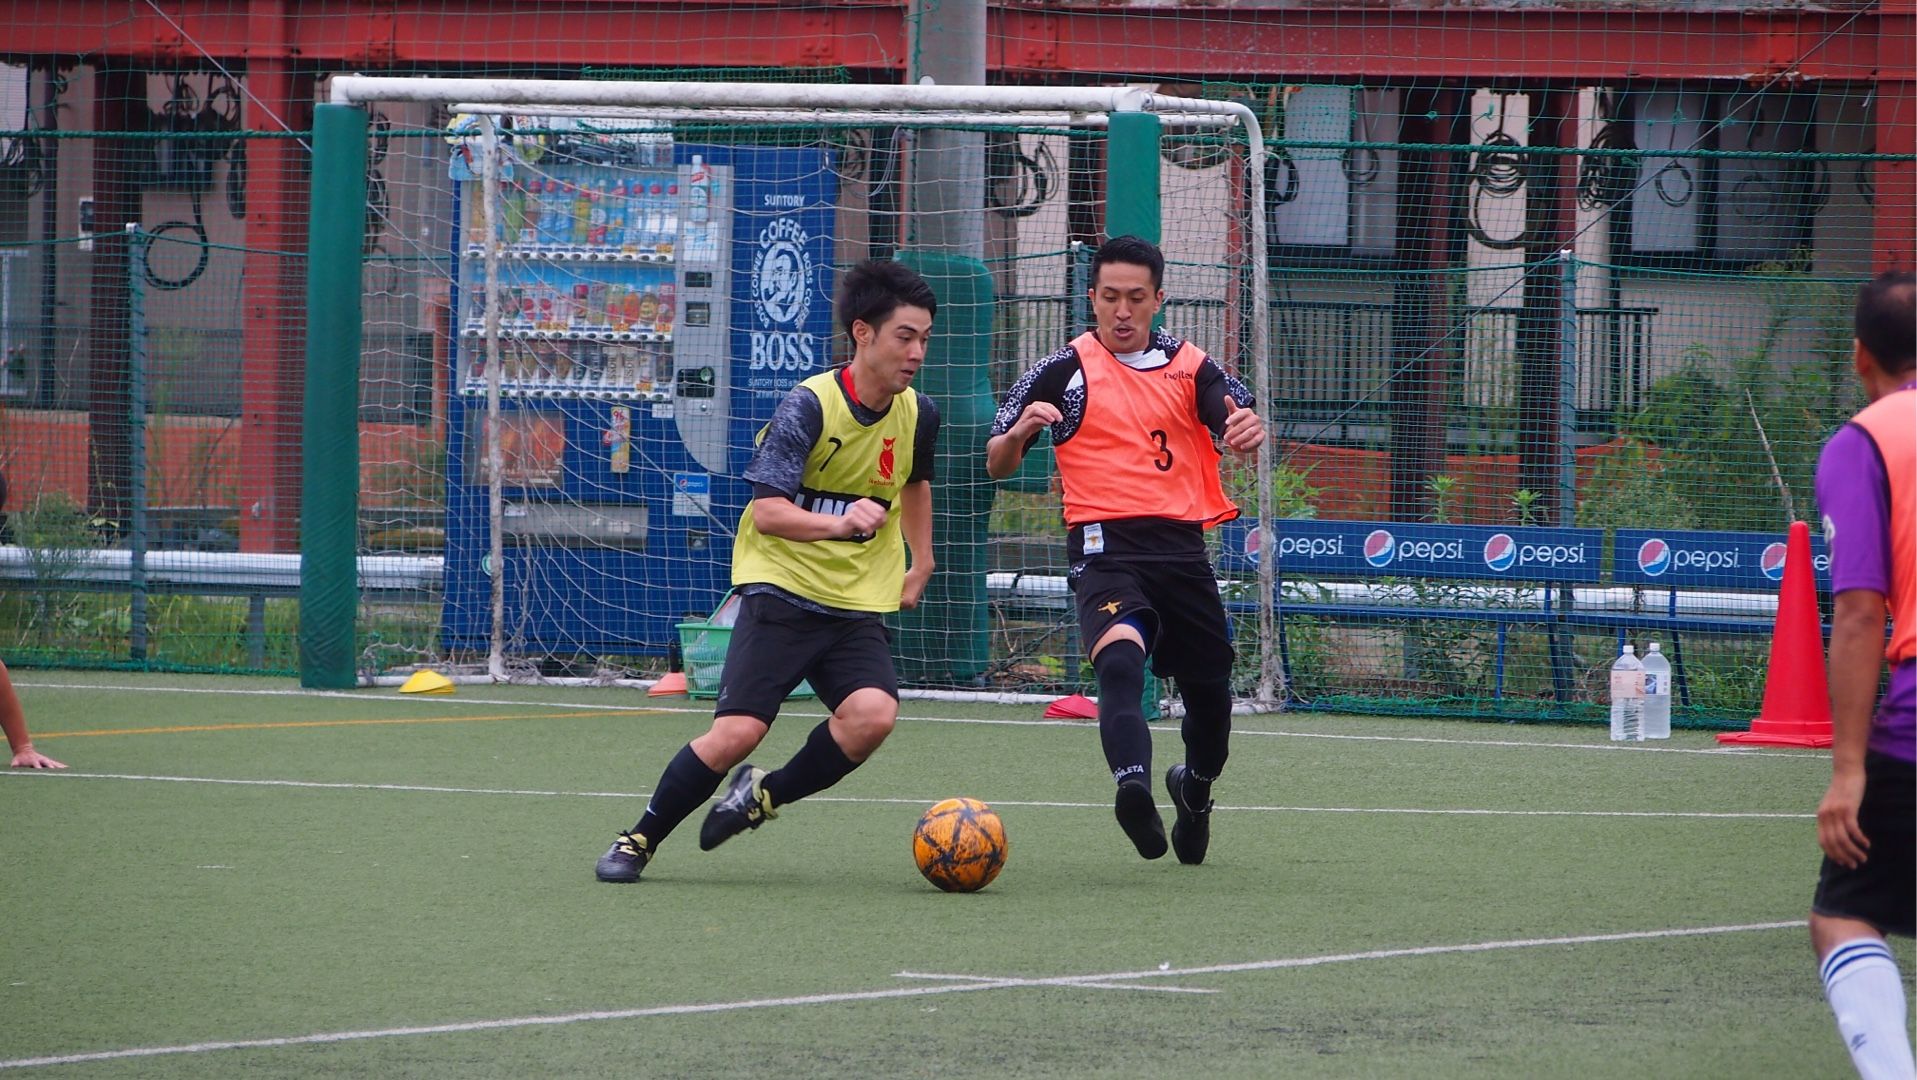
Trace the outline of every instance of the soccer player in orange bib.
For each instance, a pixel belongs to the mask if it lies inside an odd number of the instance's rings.
[[[1186,760],[1170,767],[1165,778],[1176,817],[1169,843],[1183,864],[1202,863],[1208,849],[1212,787],[1227,759],[1231,709],[1230,678],[1234,654],[1228,622],[1204,542],[1204,531],[1239,515],[1219,481],[1220,445],[1238,454],[1254,454],[1267,437],[1248,388],[1192,344],[1151,327],[1163,300],[1163,255],[1155,245],[1135,236],[1109,239],[1093,256],[1090,295],[1097,325],[1025,372],[997,411],[987,449],[987,472],[996,479],[1012,475],[1042,429],[1049,428],[1063,485],[1071,589],[1098,683],[1100,743],[1117,785],[1114,814],[1141,857],[1157,859],[1168,849],[1165,829],[1151,790],[1152,742],[1141,705],[1147,657],[1157,674],[1175,680],[1185,708],[1182,730]]]
[[[1872,403],[1832,436],[1821,453],[1815,483],[1829,554],[1833,605],[1828,666],[1833,719],[1832,776],[1818,810],[1818,840],[1825,854],[1808,924],[1828,1002],[1859,1074],[1869,1080],[1915,1076],[1903,982],[1884,935],[1917,935],[1917,278],[1907,271],[1885,273],[1863,287],[1856,306],[1854,368]]]

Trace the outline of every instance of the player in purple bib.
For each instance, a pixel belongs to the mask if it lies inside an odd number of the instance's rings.
[[[1833,723],[1832,778],[1817,812],[1818,840],[1825,854],[1808,924],[1826,995],[1854,1065],[1865,1080],[1915,1077],[1903,983],[1884,936],[1917,934],[1917,586],[1917,370],[1917,281],[1906,271],[1885,273],[1862,287],[1857,304],[1854,367],[1872,402],[1830,438],[1818,463],[1816,490],[1830,556],[1833,601],[1829,669]],[[1877,699],[1878,681],[1887,661],[1890,671],[1886,692]]]

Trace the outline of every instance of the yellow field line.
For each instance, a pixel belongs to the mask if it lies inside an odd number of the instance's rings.
[[[191,733],[354,726],[429,724],[509,720],[533,720],[617,716],[664,715],[675,711],[667,709],[599,710],[588,715],[575,711],[539,714],[491,715],[272,722],[260,722],[73,731],[67,732],[34,732],[35,742],[56,738]]]

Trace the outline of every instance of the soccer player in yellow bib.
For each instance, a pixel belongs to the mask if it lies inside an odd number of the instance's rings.
[[[778,815],[779,808],[836,784],[868,758],[892,731],[898,712],[897,676],[883,614],[917,605],[933,569],[931,479],[939,416],[935,404],[910,386],[924,360],[937,304],[933,292],[918,274],[900,263],[871,259],[844,274],[836,311],[854,346],[850,364],[806,378],[786,394],[743,476],[755,486],[735,539],[732,582],[741,596],[710,729],[681,749],[666,767],[639,822],[617,838],[595,867],[601,882],[635,882],[669,833],[717,790],[728,769],[737,769],[700,829],[700,845],[705,851]],[[766,735],[784,700],[803,679],[832,712],[783,767],[769,773],[745,760]]]

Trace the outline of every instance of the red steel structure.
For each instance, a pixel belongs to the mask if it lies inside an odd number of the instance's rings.
[[[1876,151],[1894,155],[1917,154],[1917,0],[1821,8],[1768,6],[1704,11],[1689,3],[1537,12],[1468,7],[1290,6],[1251,0],[1144,7],[1083,1],[997,5],[988,10],[986,59],[994,82],[1070,82],[1123,70],[1159,78],[1444,80],[1450,85],[1521,81],[1542,90],[1676,78],[1750,83],[1831,81],[1872,86]],[[94,64],[100,84],[98,130],[122,130],[134,73],[216,62],[246,76],[248,129],[309,128],[316,78],[333,72],[561,71],[591,65],[646,67],[835,67],[878,82],[898,79],[908,65],[908,5],[900,0],[803,4],[771,0],[468,0],[188,0],[156,4],[118,0],[0,0],[6,56],[15,61],[70,58]],[[305,241],[304,150],[292,140],[259,140],[249,151],[244,355],[242,545],[247,551],[290,550],[297,546],[302,318],[283,298],[303,293],[293,262],[267,253],[301,250]],[[1909,160],[1875,163],[1873,264],[1911,267],[1917,235],[1917,176]],[[125,144],[108,140],[95,158],[97,230],[112,238],[137,211]],[[125,284],[108,279],[99,262],[94,281],[96,310]]]

